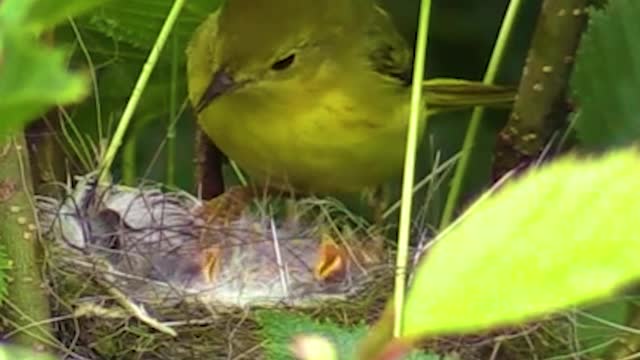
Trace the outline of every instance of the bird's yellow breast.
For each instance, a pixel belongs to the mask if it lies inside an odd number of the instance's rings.
[[[225,154],[237,163],[256,180],[269,185],[311,192],[348,192],[361,190],[366,187],[380,184],[399,171],[404,153],[409,95],[408,90],[372,77],[371,82],[361,76],[358,82],[341,82],[338,76],[324,77],[318,77],[302,83],[295,79],[266,84],[226,94],[215,101],[200,114],[200,122],[206,132]]]

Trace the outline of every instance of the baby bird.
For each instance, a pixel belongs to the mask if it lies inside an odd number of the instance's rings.
[[[226,307],[269,306],[283,305],[294,306],[306,306],[331,298],[345,298],[364,286],[382,264],[381,252],[369,243],[367,249],[352,236],[337,240],[325,232],[314,231],[319,224],[296,222],[284,222],[278,225],[268,216],[252,214],[248,208],[233,218],[218,222],[207,216],[206,203],[182,193],[165,193],[153,188],[139,189],[119,186],[99,187],[86,178],[78,184],[64,203],[59,204],[50,199],[39,201],[41,221],[49,226],[58,244],[74,250],[79,256],[102,260],[109,264],[108,280],[136,300],[152,303],[172,303],[186,299],[195,299],[200,302]]]

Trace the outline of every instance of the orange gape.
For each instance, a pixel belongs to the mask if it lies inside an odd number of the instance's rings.
[[[243,305],[257,304],[297,303],[301,300],[325,298],[351,293],[351,288],[356,288],[372,267],[381,264],[383,259],[380,239],[367,239],[341,234],[339,240],[323,230],[313,231],[308,229],[318,229],[318,225],[303,224],[299,221],[290,222],[284,221],[279,225],[264,216],[254,215],[247,211],[248,199],[233,192],[203,204],[194,213],[200,228],[196,233],[199,240],[176,249],[182,262],[190,265],[176,268],[173,278],[190,280],[184,287],[191,291],[196,291],[203,299]],[[181,268],[196,276],[180,275]],[[175,285],[183,284],[179,279]]]
[[[205,249],[201,255],[201,265],[202,275],[204,279],[207,283],[214,283],[220,271],[221,261],[221,251],[220,247],[215,245],[206,249]]]
[[[194,215],[199,217],[208,224],[226,224],[239,218],[248,206],[255,194],[252,188],[235,186],[230,188],[222,194],[215,198],[207,201],[197,208]]]
[[[314,269],[314,276],[316,280],[332,282],[341,280],[345,277],[349,264],[349,260],[346,252],[342,247],[338,245],[329,237],[324,235],[318,250],[318,254]]]

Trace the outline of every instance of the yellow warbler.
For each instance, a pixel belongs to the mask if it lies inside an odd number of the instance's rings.
[[[399,171],[403,162],[405,140],[409,114],[412,55],[410,48],[397,31],[388,15],[371,0],[228,0],[197,29],[187,49],[189,97],[197,111],[200,125],[217,146],[257,181],[268,185],[306,192],[352,192],[380,184]],[[458,108],[476,105],[506,105],[513,100],[512,90],[463,80],[436,79],[425,82],[425,98],[430,113],[449,108]]]

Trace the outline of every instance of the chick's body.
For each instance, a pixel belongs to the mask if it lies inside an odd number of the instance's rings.
[[[96,188],[91,178],[84,178],[62,202],[48,198],[38,199],[41,225],[55,241],[56,248],[62,251],[58,265],[73,273],[95,276],[96,269],[101,269],[98,276],[136,300],[148,304],[172,306],[181,301],[194,298],[203,303],[221,307],[272,306],[284,304],[295,306],[310,306],[329,299],[346,299],[364,289],[378,276],[390,273],[383,250],[379,242],[372,244],[366,233],[344,233],[337,240],[320,230],[321,221],[290,220],[275,224],[272,217],[245,212],[231,220],[210,217],[205,203],[183,193],[165,193],[154,188],[138,189],[119,186]]]
[[[324,299],[347,298],[349,294],[354,294],[361,290],[373,276],[383,270],[388,270],[383,264],[381,255],[371,246],[365,248],[357,242],[350,243],[348,248],[337,243],[325,243],[321,237],[310,234],[300,236],[299,229],[290,228],[286,225],[279,227],[276,240],[272,236],[272,231],[268,222],[255,222],[247,217],[234,222],[224,235],[224,239],[208,249],[200,249],[195,257],[189,259],[184,256],[182,260],[197,265],[198,273],[184,272],[182,278],[187,280],[181,284],[189,284],[189,291],[197,294],[206,301],[236,306],[286,304],[300,306],[310,305]],[[209,240],[220,237],[209,232]]]
[[[341,1],[317,0],[228,0],[219,10],[208,18],[193,36],[188,51],[188,77],[190,98],[199,113],[199,124],[219,148],[257,181],[273,186],[310,192],[350,192],[380,184],[399,171],[402,163],[409,110],[410,90],[408,76],[411,72],[411,51],[394,27],[386,13],[369,0],[345,0]]]

